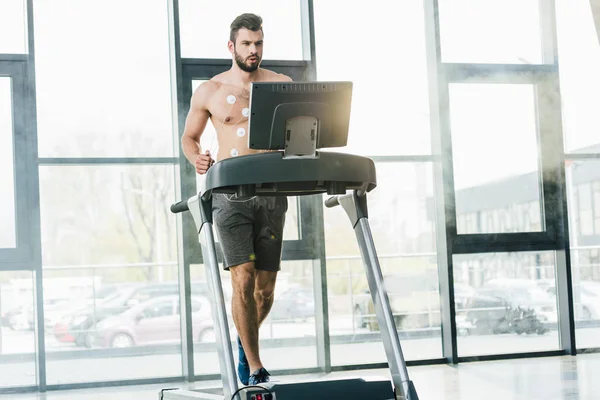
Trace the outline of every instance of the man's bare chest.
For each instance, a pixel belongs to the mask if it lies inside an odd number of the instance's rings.
[[[249,91],[244,89],[238,88],[235,89],[226,87],[218,91],[211,99],[209,106],[209,111],[213,120],[213,124],[215,123],[234,125],[247,121],[249,110]]]

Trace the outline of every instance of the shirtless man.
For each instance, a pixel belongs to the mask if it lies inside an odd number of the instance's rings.
[[[255,197],[249,200],[237,200],[223,194],[213,194],[213,210],[214,222],[224,253],[224,268],[230,271],[233,289],[232,314],[239,335],[238,340],[239,357],[238,374],[241,382],[246,385],[269,381],[269,373],[263,366],[259,354],[259,328],[271,309],[277,273],[280,268],[283,230],[287,208],[287,197]],[[232,68],[200,85],[193,95],[182,141],[183,153],[199,174],[205,174],[215,161],[209,151],[200,148],[200,139],[209,118],[215,127],[219,148],[216,161],[260,152],[248,148],[248,136],[249,91],[252,81],[291,81],[290,77],[260,68],[263,52],[262,18],[253,14],[242,14],[232,22],[228,47],[232,55]]]

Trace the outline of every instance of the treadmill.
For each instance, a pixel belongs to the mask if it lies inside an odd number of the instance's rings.
[[[159,400],[192,400],[196,399],[229,400],[306,400],[336,399],[353,400],[418,400],[418,395],[408,374],[368,221],[367,194],[376,187],[376,172],[374,162],[366,157],[318,149],[346,146],[349,126],[352,82],[254,82],[250,92],[249,129],[248,144],[250,148],[271,151],[225,159],[216,163],[208,170],[203,191],[197,195],[172,205],[170,210],[175,213],[189,211],[192,215],[199,234],[211,298],[222,387],[211,389],[165,389],[159,392]],[[298,382],[287,382],[271,376],[271,381],[257,386],[244,386],[238,381],[213,232],[212,215],[212,193],[225,193],[240,200],[254,196],[294,196],[326,194],[325,207],[341,206],[345,211],[356,234],[391,374],[391,380],[353,378],[326,379]]]

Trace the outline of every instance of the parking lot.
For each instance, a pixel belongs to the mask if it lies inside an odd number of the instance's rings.
[[[180,348],[177,344],[151,347],[134,347],[125,352],[112,352],[119,349],[89,349],[78,347],[74,344],[59,343],[49,334],[45,342],[47,353],[46,368],[49,385],[70,383],[138,379],[177,376],[182,375]],[[263,361],[273,370],[317,367],[317,357],[314,321],[292,323],[276,323],[264,326],[261,332]],[[377,334],[365,329],[354,329],[350,318],[332,318],[331,323],[331,353],[332,365],[347,365],[385,362],[385,353]],[[559,343],[557,330],[551,330],[543,335],[525,335],[509,334],[487,335],[466,335],[458,337],[459,356],[545,351],[558,349]],[[35,345],[33,332],[13,330],[2,328],[2,355],[0,359],[0,374],[4,386],[23,386],[35,384]],[[429,337],[403,337],[402,342],[406,360],[434,359],[442,357],[442,346],[438,331],[433,331]],[[201,344],[195,348],[195,375],[218,374],[218,358],[213,345]],[[577,343],[579,348],[591,347],[600,345],[600,327],[577,328]]]

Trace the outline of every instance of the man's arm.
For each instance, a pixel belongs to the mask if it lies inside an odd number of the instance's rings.
[[[209,81],[202,84],[196,90],[191,99],[190,110],[187,116],[184,132],[181,140],[183,152],[188,161],[195,167],[197,172],[203,174],[210,167],[212,160],[209,154],[202,154],[200,143],[200,138],[204,131],[210,115],[207,106],[208,101],[215,88],[214,83]]]

